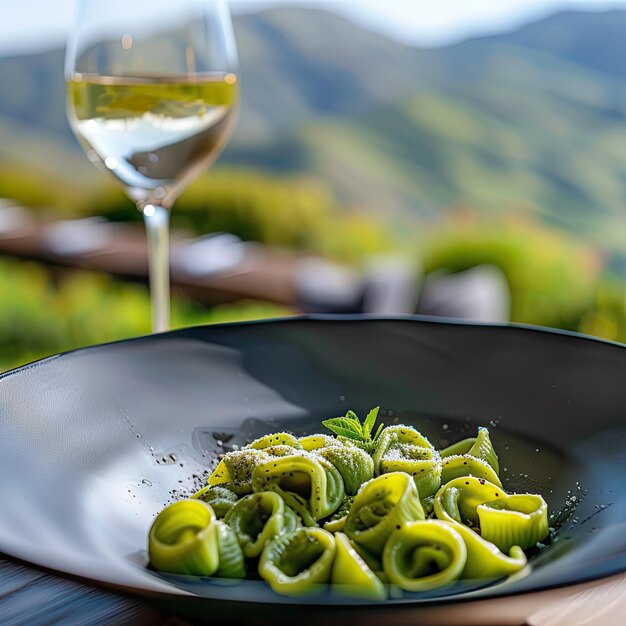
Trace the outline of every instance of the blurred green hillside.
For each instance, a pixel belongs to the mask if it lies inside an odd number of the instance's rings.
[[[84,271],[55,271],[35,263],[26,263],[0,258],[0,372],[49,355],[89,345],[150,334],[150,304],[147,289],[142,286],[117,282],[108,276]],[[176,328],[194,325],[278,317],[292,314],[288,309],[259,302],[243,302],[236,305],[219,305],[208,311],[188,300],[174,298],[172,312],[172,325]]]
[[[623,205],[626,194],[626,75],[620,60],[626,53],[626,11],[560,13],[508,34],[481,38],[434,50],[414,49],[365,30],[334,14],[320,10],[284,8],[240,16],[236,24],[240,50],[243,97],[240,127],[219,164],[284,174],[316,176],[325,181],[340,205],[385,215],[401,232],[407,220],[436,218],[443,206],[460,201],[488,216],[506,206],[517,206],[536,213],[543,221],[583,236],[609,252],[617,268],[626,258],[626,232]],[[0,74],[10,78],[11,88],[0,93],[0,164],[22,162],[44,180],[65,178],[87,190],[100,187],[96,173],[77,150],[64,117],[61,50],[46,54],[0,59]],[[0,176],[0,195],[19,194]],[[60,149],[64,158],[50,158]],[[61,196],[60,205],[72,202]]]
[[[626,211],[626,65],[620,61],[626,53],[626,12],[584,13],[564,12],[504,35],[480,38],[432,51],[412,48],[362,29],[330,12],[307,9],[279,9],[241,16],[236,23],[240,51],[243,95],[241,122],[233,140],[215,169],[199,178],[179,200],[173,213],[173,226],[198,234],[226,230],[248,240],[292,247],[357,265],[378,252],[401,251],[420,257],[424,272],[455,272],[487,262],[503,269],[512,291],[512,320],[576,330],[626,342]],[[112,220],[139,220],[139,216],[114,181],[93,168],[78,147],[65,121],[61,50],[0,60],[0,74],[11,87],[0,92],[0,194],[55,217],[102,215]],[[148,332],[148,301],[145,287],[118,283],[105,276],[57,270],[0,259],[0,369],[64,349]],[[207,311],[180,297],[174,306],[174,323],[179,325],[291,313],[262,303],[246,303]]]

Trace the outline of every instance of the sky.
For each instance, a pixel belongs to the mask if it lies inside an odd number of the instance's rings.
[[[473,36],[506,31],[559,10],[573,8],[592,11],[613,8],[626,8],[626,0],[231,0],[230,4],[234,12],[257,10],[276,5],[312,5],[330,8],[346,15],[364,27],[381,32],[406,43],[424,46],[443,45]],[[60,45],[71,23],[76,0],[0,0],[0,53],[21,52],[47,48],[52,44]]]

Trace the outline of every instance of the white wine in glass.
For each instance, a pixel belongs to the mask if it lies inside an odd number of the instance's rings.
[[[160,332],[169,328],[169,213],[176,198],[193,179],[215,161],[228,141],[235,125],[239,96],[236,50],[227,4],[220,0],[80,0],[77,23],[70,36],[66,57],[67,107],[70,123],[89,159],[117,177],[144,216],[148,242],[153,332]]]

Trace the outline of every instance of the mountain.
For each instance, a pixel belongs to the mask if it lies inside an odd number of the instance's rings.
[[[417,49],[362,29],[343,18],[324,10],[282,8],[237,17],[236,27],[240,51],[243,101],[240,127],[219,165],[239,165],[280,172],[307,172],[327,180],[342,203],[399,218],[435,218],[446,205],[462,203],[488,214],[504,209],[521,207],[566,230],[580,233],[610,251],[626,250],[623,206],[626,195],[626,66],[621,60],[626,56],[626,12],[563,12],[505,34],[474,39],[439,49]],[[62,172],[84,183],[97,177],[76,147],[65,121],[61,51],[44,54],[0,59],[0,75],[11,88],[0,92],[0,160],[35,159],[32,141],[45,136],[40,158],[52,172]],[[56,142],[64,147],[63,160],[51,157]]]
[[[558,13],[535,23],[528,24],[511,33],[483,38],[477,38],[458,47],[463,51],[484,43],[491,45],[498,43],[517,46],[567,59],[579,66],[609,77],[626,80],[626,66],[623,62],[624,45],[624,34],[626,27],[626,10],[608,10],[592,14],[574,11]]]

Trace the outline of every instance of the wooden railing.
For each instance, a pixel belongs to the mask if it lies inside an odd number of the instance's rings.
[[[292,251],[241,242],[232,236],[216,236],[200,240],[187,237],[181,233],[173,232],[171,243],[171,272],[173,288],[186,293],[198,301],[208,304],[251,298],[292,306],[296,305],[295,269],[300,256]],[[147,253],[145,236],[141,223],[110,223],[96,218],[61,222],[43,221],[24,208],[4,205],[0,207],[0,254],[38,261],[53,265],[105,272],[128,279],[145,281],[147,277]]]

